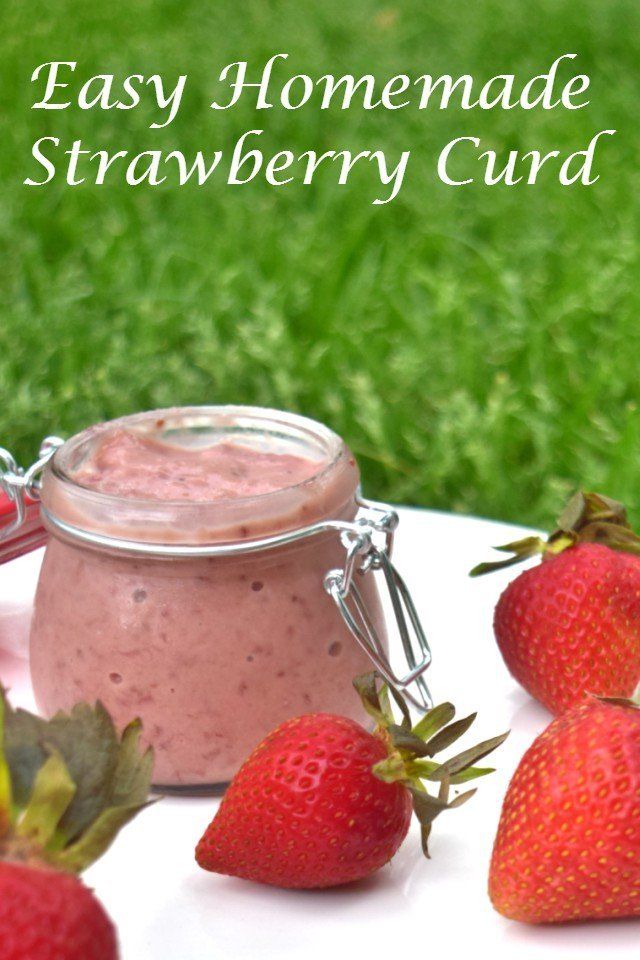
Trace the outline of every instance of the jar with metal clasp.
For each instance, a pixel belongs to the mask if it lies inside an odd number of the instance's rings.
[[[0,520],[0,563],[47,541],[30,634],[30,670],[39,710],[48,715],[82,700],[101,700],[120,726],[138,715],[155,753],[154,781],[159,790],[190,793],[209,791],[229,781],[243,759],[268,731],[288,717],[321,710],[364,719],[351,680],[373,666],[422,710],[431,705],[424,675],[432,657],[414,605],[391,559],[397,516],[391,508],[362,499],[358,466],[344,441],[326,426],[301,416],[255,407],[213,406],[152,411],[93,426],[66,441],[48,437],[35,464],[24,472],[6,450],[0,449],[0,482],[6,505]],[[383,605],[391,612],[401,638],[398,650],[407,663],[397,672],[390,663]]]

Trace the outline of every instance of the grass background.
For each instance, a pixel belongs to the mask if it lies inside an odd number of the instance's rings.
[[[46,432],[70,433],[91,422],[152,406],[191,403],[246,402],[290,408],[320,418],[346,436],[361,461],[369,495],[533,523],[547,523],[568,491],[579,483],[636,502],[640,456],[639,181],[638,71],[640,7],[636,0],[480,0],[470,3],[266,0],[209,3],[203,0],[113,0],[108,4],[5,0],[0,41],[0,257],[0,441],[28,460]],[[567,51],[579,54],[577,71],[591,74],[590,107],[579,111],[359,111],[277,110],[256,114],[248,102],[222,114],[207,110],[222,65],[246,58],[255,70],[280,50],[291,54],[284,73],[471,74],[480,82],[499,72],[516,72],[524,81]],[[385,149],[395,158],[405,148],[413,153],[400,197],[386,207],[372,207],[374,177],[364,174],[340,189],[329,172],[310,187],[293,184],[280,190],[265,185],[162,188],[114,186],[69,188],[60,180],[36,191],[21,184],[37,172],[30,155],[32,141],[47,133],[95,149],[215,151],[256,125],[265,129],[263,150]],[[479,135],[485,149],[582,149],[604,127],[619,131],[602,143],[595,168],[602,177],[594,187],[561,187],[551,171],[537,186],[446,188],[434,175],[438,152],[453,136]],[[36,92],[28,80],[36,64],[51,59],[77,59],[77,86],[94,73],[190,75],[179,118],[165,131],[150,131],[151,111],[30,111]]]

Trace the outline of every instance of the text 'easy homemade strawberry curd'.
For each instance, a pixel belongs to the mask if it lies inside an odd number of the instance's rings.
[[[345,565],[345,550],[336,531],[326,530],[299,540],[282,537],[326,520],[353,520],[356,514],[359,473],[352,454],[336,434],[307,418],[257,408],[213,407],[148,412],[90,428],[63,444],[46,468],[42,489],[43,516],[50,534],[37,594],[31,637],[31,674],[39,708],[48,714],[82,700],[101,699],[120,726],[140,715],[146,740],[155,747],[155,783],[161,786],[188,791],[226,782],[260,738],[287,717],[320,710],[362,717],[350,679],[370,667],[367,656],[354,641],[322,583],[328,571]],[[363,577],[359,587],[376,630],[385,644],[381,609],[372,579]],[[280,538],[277,545],[242,551],[243,545],[267,538]]]

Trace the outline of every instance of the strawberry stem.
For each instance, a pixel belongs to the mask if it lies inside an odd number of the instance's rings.
[[[578,492],[570,500],[558,521],[558,528],[546,539],[530,536],[494,549],[513,555],[503,560],[480,563],[470,571],[470,576],[474,577],[509,567],[537,555],[554,556],[579,543],[598,543],[614,549],[640,555],[640,538],[633,531],[628,522],[625,507],[620,503],[602,495],[591,492]]]
[[[44,849],[55,837],[60,820],[68,808],[76,792],[76,787],[71,778],[66,765],[60,753],[54,751],[37,772],[29,802],[20,821],[16,827],[16,835],[33,842]]]
[[[99,857],[109,846],[119,829],[147,805],[153,761],[152,751],[140,749],[141,723],[133,720],[120,736],[106,710],[99,702],[94,705],[78,704],[67,714],[60,712],[49,721],[22,710],[12,710],[0,685],[0,859],[35,859],[63,869],[79,872]]]
[[[442,811],[460,806],[474,794],[474,789],[449,800],[451,785],[481,777],[492,772],[494,768],[481,768],[473,765],[497,748],[506,738],[508,733],[484,741],[440,763],[429,758],[449,747],[468,731],[476,717],[475,713],[456,721],[453,704],[446,702],[433,707],[412,728],[410,713],[400,693],[387,684],[376,671],[354,679],[354,686],[360,695],[366,710],[378,723],[376,733],[387,746],[388,757],[371,768],[374,775],[387,783],[402,783],[411,791],[414,811],[421,825],[422,848],[428,858],[428,842],[433,821]],[[402,712],[401,724],[396,723],[390,703],[390,696]],[[437,797],[429,793],[423,781],[439,783]]]

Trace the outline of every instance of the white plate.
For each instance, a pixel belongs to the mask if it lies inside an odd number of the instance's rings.
[[[36,582],[44,551],[41,549],[16,559],[0,567],[0,653],[5,652],[27,658],[28,636]]]
[[[325,960],[329,958],[405,955],[419,957],[474,957],[481,950],[496,960],[562,956],[563,960],[638,956],[638,922],[622,921],[534,929],[504,920],[493,911],[486,894],[488,864],[502,797],[520,756],[550,719],[545,711],[516,686],[504,668],[492,636],[492,611],[498,594],[512,574],[505,573],[470,582],[466,574],[473,564],[489,557],[489,547],[528,532],[490,522],[404,508],[397,540],[396,560],[416,597],[435,655],[430,677],[435,699],[454,699],[461,716],[477,708],[480,714],[474,729],[477,740],[511,727],[512,735],[495,757],[499,772],[479,783],[479,792],[466,807],[442,816],[434,826],[430,862],[422,859],[416,827],[392,863],[369,881],[347,888],[322,892],[288,892],[204,873],[193,862],[193,848],[217,807],[213,800],[163,800],[127,827],[112,849],[86,875],[118,926],[123,960]],[[13,702],[33,706],[24,662],[0,655],[0,676],[12,689]]]

